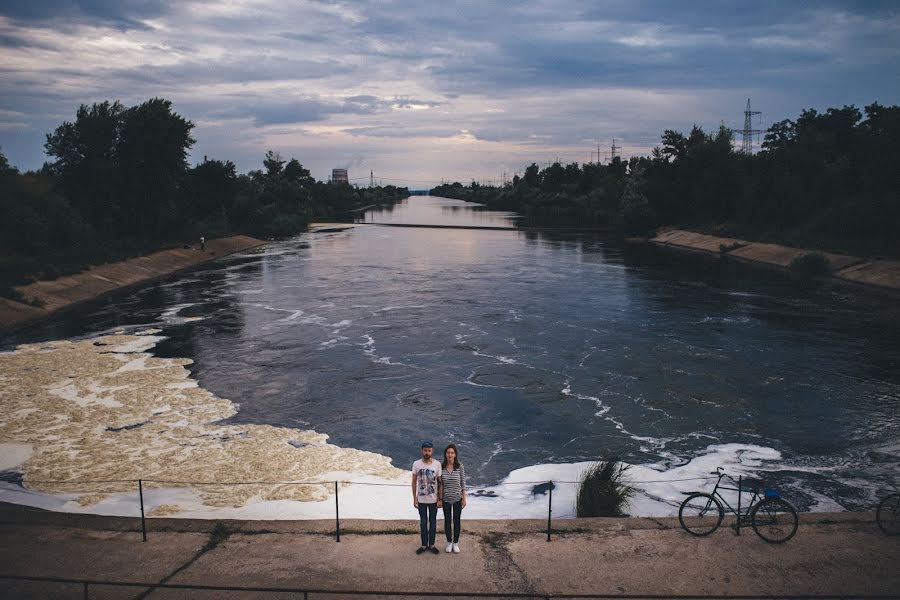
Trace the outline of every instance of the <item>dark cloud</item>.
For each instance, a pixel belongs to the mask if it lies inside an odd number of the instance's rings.
[[[86,23],[97,23],[109,25],[122,29],[142,29],[146,27],[142,22],[143,19],[159,17],[169,11],[170,2],[165,0],[6,0],[0,6],[0,14],[20,23],[35,22],[57,22],[70,24],[74,21]]]
[[[664,127],[738,125],[748,95],[768,122],[796,116],[803,107],[900,101],[900,19],[896,2],[718,2],[669,3],[644,0],[617,2],[534,0],[522,3],[453,2],[423,4],[417,1],[224,4],[216,2],[13,0],[0,5],[0,114],[17,115],[0,134],[5,153],[24,167],[40,166],[42,134],[74,115],[77,105],[111,98],[133,105],[155,95],[170,98],[179,112],[197,123],[198,148],[215,148],[218,156],[259,157],[270,143],[297,144],[298,151],[319,143],[314,155],[324,166],[347,163],[346,136],[367,147],[363,156],[404,156],[403,138],[414,144],[434,143],[434,152],[452,152],[430,140],[462,139],[520,148],[570,148],[579,155],[597,139],[624,138],[626,144],[644,150],[656,143]],[[308,124],[300,141],[297,124]],[[38,143],[22,141],[37,134]]]

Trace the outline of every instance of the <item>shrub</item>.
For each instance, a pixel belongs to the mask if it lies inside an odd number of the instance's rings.
[[[578,488],[576,504],[576,516],[581,517],[612,517],[624,515],[624,510],[635,491],[627,483],[626,473],[632,466],[622,463],[618,457],[611,457],[600,461],[587,469],[582,476],[582,481]]]
[[[794,258],[791,262],[789,267],[792,273],[807,277],[828,276],[831,272],[831,266],[828,258],[818,252],[811,252],[802,254]]]

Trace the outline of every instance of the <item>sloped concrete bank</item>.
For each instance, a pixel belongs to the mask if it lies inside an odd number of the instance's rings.
[[[900,260],[878,259],[871,259],[842,254],[810,250],[769,243],[753,242],[736,238],[719,237],[680,229],[671,229],[659,233],[648,241],[653,244],[685,250],[725,256],[746,262],[784,269],[788,269],[794,259],[813,253],[822,254],[827,260],[832,270],[831,277],[848,282],[900,292]]]
[[[266,242],[250,237],[241,235],[207,241],[205,250],[200,250],[199,246],[169,249],[123,261],[96,266],[82,272],[49,281],[39,281],[14,288],[27,299],[39,302],[41,306],[23,303],[0,297],[0,332],[6,333],[33,321],[122,290],[158,279],[226,255],[250,249]]]

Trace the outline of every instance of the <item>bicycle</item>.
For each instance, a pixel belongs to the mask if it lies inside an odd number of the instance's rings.
[[[876,513],[876,521],[880,529],[888,535],[896,535],[900,534],[900,493],[892,493],[882,499],[877,508]]]
[[[737,480],[726,474],[720,466],[710,474],[718,477],[715,487],[711,493],[699,492],[682,492],[687,496],[679,508],[679,520],[683,528],[689,533],[696,536],[704,536],[709,535],[718,529],[724,518],[723,503],[736,518],[734,526],[739,535],[741,525],[749,523],[758,536],[769,543],[784,543],[793,537],[797,530],[799,521],[796,509],[792,505],[782,498],[777,490],[766,487],[762,479],[741,478]],[[719,489],[738,491],[737,509],[733,508],[719,493]],[[743,513],[741,499],[743,494],[752,494],[747,511]],[[737,487],[727,487],[721,484],[725,478]]]

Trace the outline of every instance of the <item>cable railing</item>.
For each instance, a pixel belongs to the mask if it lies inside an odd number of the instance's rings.
[[[30,484],[54,486],[129,484],[136,488],[140,513],[142,540],[147,542],[147,521],[145,501],[145,484],[151,484],[155,487],[166,486],[197,486],[202,488],[208,486],[322,486],[334,494],[334,537],[337,542],[341,541],[340,493],[342,486],[354,485],[363,486],[402,488],[410,489],[410,483],[373,482],[344,480],[318,481],[298,481],[294,480],[278,481],[261,480],[253,481],[196,481],[172,479],[141,478],[135,479],[56,480],[46,479],[23,479],[19,483],[23,486]],[[540,481],[521,481],[501,482],[493,485],[473,488],[469,493],[476,497],[492,497],[485,494],[478,494],[486,488],[515,486],[535,486],[532,495],[547,495],[547,515],[546,538],[549,543],[552,538],[553,490],[559,485],[581,485],[583,481],[555,480],[544,480]],[[624,482],[628,485],[637,485],[657,483],[669,483],[713,480],[715,476],[641,480],[628,480]],[[103,493],[122,493],[123,490],[108,491]]]

